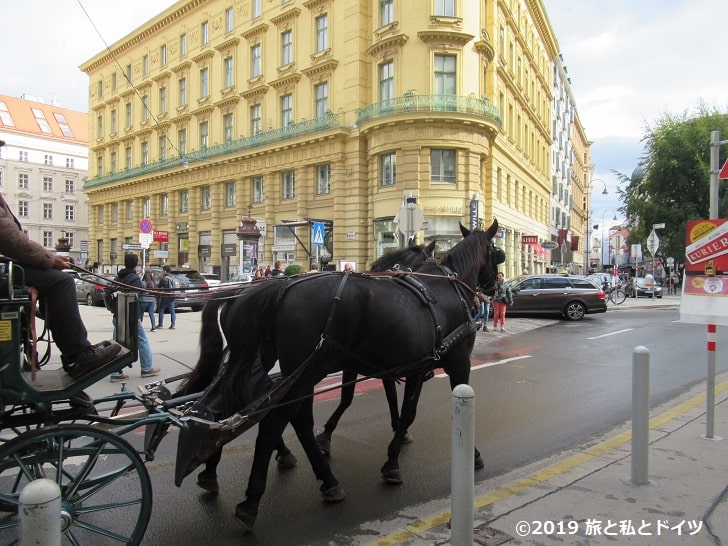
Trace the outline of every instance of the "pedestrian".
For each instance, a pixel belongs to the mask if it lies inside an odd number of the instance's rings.
[[[491,302],[491,297],[487,295],[478,287],[476,291],[475,303],[476,303],[477,312],[474,318],[477,330],[483,329],[484,333],[489,331],[487,324],[489,317]]]
[[[254,272],[254,280],[262,279],[265,278],[265,275],[263,270],[259,268],[256,268]]]
[[[157,287],[165,291],[164,295],[160,296],[158,307],[158,314],[157,329],[163,328],[163,321],[166,310],[169,309],[171,324],[169,329],[175,329],[176,321],[175,298],[174,294],[170,291],[177,286],[174,285],[176,284],[171,277],[171,267],[168,265],[163,266],[163,274]]]
[[[493,300],[494,322],[493,328],[496,332],[499,321],[501,325],[500,331],[505,333],[505,325],[506,309],[508,305],[513,305],[513,298],[510,285],[504,281],[504,273],[500,272],[497,275],[497,280],[495,286]]]
[[[271,266],[269,265],[267,265],[265,270],[264,271],[264,275],[266,278],[270,277],[271,273]]]
[[[282,262],[280,261],[276,261],[274,265],[274,269],[270,272],[270,277],[283,276],[284,274],[282,267]]]
[[[143,327],[143,321],[144,315],[139,305],[137,335],[137,342],[142,378],[153,377],[159,373],[161,369],[152,367],[152,355],[150,342]],[[119,289],[123,292],[132,292],[135,288],[140,289],[144,287],[142,280],[136,272],[136,267],[138,263],[138,257],[134,254],[126,254],[124,257],[124,268],[119,271],[115,280],[125,285]],[[129,379],[128,375],[122,372],[117,372],[110,375],[110,381],[115,382]],[[114,337],[116,337],[117,320],[117,313],[115,311],[112,321],[114,328]]]
[[[62,368],[74,379],[111,362],[121,350],[121,345],[111,340],[92,345],[87,339],[87,331],[81,318],[76,297],[74,277],[61,270],[71,267],[68,257],[57,255],[29,238],[0,192],[0,254],[22,265],[24,284],[36,289],[41,300],[41,310],[45,318],[46,323],[61,354]]]
[[[156,301],[157,301],[156,296],[152,293],[144,292],[140,295],[139,302],[142,318],[143,318],[146,312],[149,316],[151,325],[150,332],[154,332],[156,329],[155,321]],[[155,290],[155,284],[152,272],[148,270],[144,273],[143,282],[144,287],[148,290]]]

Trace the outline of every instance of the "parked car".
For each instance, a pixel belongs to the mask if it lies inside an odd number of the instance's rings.
[[[219,275],[211,273],[199,273],[207,282],[209,287],[212,288],[219,286],[221,284],[221,280]]]
[[[175,293],[176,299],[175,304],[177,308],[188,307],[195,311],[200,311],[204,307],[210,296],[209,284],[201,274],[196,270],[185,268],[178,268],[172,267],[170,275],[178,288],[182,289],[177,293]],[[154,279],[155,285],[157,285],[162,276],[162,269],[158,267],[150,267],[146,269],[151,271]]]
[[[606,312],[607,308],[605,293],[595,282],[583,276],[570,276],[554,274],[520,276],[509,280],[515,305],[507,307],[507,315],[516,315],[554,314],[563,316],[569,320],[580,320],[587,314]]]
[[[587,278],[595,282],[595,284],[603,289],[611,288],[614,282],[614,277],[608,273],[602,272],[598,272],[590,274]]]
[[[237,284],[249,282],[253,281],[253,275],[248,273],[243,273],[236,275],[232,276],[229,280],[223,283],[223,285],[232,284]]]
[[[630,289],[627,290],[627,297],[652,297],[654,293],[655,298],[662,298],[662,286],[660,282],[652,278],[650,282],[655,283],[651,286],[648,286],[648,280],[644,277],[634,277],[630,285]]]
[[[76,275],[75,284],[77,302],[92,306],[104,306],[104,287],[109,285],[111,280],[116,276],[108,275],[100,276],[84,274]]]

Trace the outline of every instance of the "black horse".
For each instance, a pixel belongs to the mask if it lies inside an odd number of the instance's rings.
[[[201,337],[201,353],[196,367],[174,397],[201,391],[209,386],[219,371],[219,367],[226,358],[222,351],[222,342],[221,333],[214,318],[220,313],[220,324],[230,326],[230,330],[221,332],[226,336],[235,336],[238,329],[237,325],[227,321],[230,305],[248,287],[252,285],[226,292],[221,291],[213,296],[203,312]],[[434,257],[435,241],[426,246],[418,245],[388,252],[370,264],[369,272],[402,271],[414,270]],[[342,381],[340,403],[326,422],[323,431],[315,438],[322,452],[329,455],[331,451],[331,437],[342,415],[351,404],[355,395],[357,372],[346,368],[342,373]],[[218,492],[217,470],[222,454],[222,447],[205,461],[205,468],[198,476],[197,483],[201,488],[214,493]],[[396,382],[397,378],[382,377],[382,382],[389,408],[392,430],[396,431],[399,415]],[[277,453],[275,458],[280,469],[293,468],[297,463],[296,458],[281,438],[275,449]],[[267,373],[275,362],[275,358],[271,356],[264,364]],[[462,235],[467,237],[468,230],[461,226]],[[268,279],[256,282],[269,282]],[[405,439],[410,440],[406,434]]]
[[[245,500],[236,506],[235,519],[248,531],[252,530],[260,501],[265,489],[269,461],[286,425],[291,423],[313,468],[325,500],[333,502],[342,500],[345,494],[316,443],[313,433],[313,387],[327,375],[338,370],[349,369],[366,376],[406,377],[405,392],[398,428],[388,448],[388,458],[381,470],[384,479],[393,483],[402,483],[398,460],[404,431],[412,424],[423,381],[436,368],[442,368],[450,377],[451,387],[468,382],[475,331],[471,310],[476,285],[491,286],[504,255],[491,244],[499,225],[496,220],[487,231],[475,230],[447,254],[441,265],[425,263],[413,274],[395,278],[335,273],[318,274],[250,288],[230,305],[226,319],[238,325],[237,335],[228,339],[231,365],[223,372],[221,397],[228,407],[240,407],[254,364],[277,355],[283,377],[294,377],[281,401],[272,407],[261,421]]]

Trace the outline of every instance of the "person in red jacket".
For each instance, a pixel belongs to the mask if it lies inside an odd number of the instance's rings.
[[[47,324],[61,353],[61,359],[64,370],[75,379],[89,371],[109,363],[121,351],[121,346],[112,340],[93,345],[88,341],[86,329],[81,318],[75,292],[75,283],[73,277],[62,270],[71,267],[70,259],[56,254],[34,241],[30,240],[0,192],[0,253],[20,265],[24,272],[23,281],[26,285],[37,289]]]

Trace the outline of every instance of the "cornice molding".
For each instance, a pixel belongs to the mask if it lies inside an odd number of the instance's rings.
[[[278,27],[288,22],[292,19],[297,18],[301,12],[300,8],[295,7],[271,19],[271,23]]]
[[[421,41],[430,45],[453,46],[460,48],[464,47],[470,41],[476,36],[470,34],[454,31],[426,30],[424,31],[419,31],[418,36]]]
[[[222,52],[222,50],[232,47],[234,47],[238,45],[240,41],[240,37],[232,37],[220,44],[215,46],[215,50]]]
[[[241,34],[242,38],[248,41],[253,41],[258,35],[263,34],[268,30],[269,26],[267,23],[260,23],[260,24],[245,32]]]
[[[310,79],[317,77],[325,73],[331,73],[335,70],[339,63],[339,61],[332,59],[326,61],[302,70],[303,75],[304,75]]]
[[[249,102],[257,102],[257,98],[264,96],[268,92],[269,88],[268,84],[263,84],[240,93],[241,98]]]
[[[404,34],[399,34],[386,38],[371,45],[366,51],[366,55],[374,56],[383,51],[390,48],[400,48],[408,41],[409,37]]]
[[[199,64],[203,61],[213,58],[215,53],[214,50],[207,50],[195,56],[191,59],[193,63]]]
[[[279,90],[287,86],[291,85],[295,85],[302,77],[300,73],[295,73],[282,78],[280,78],[272,82],[270,82],[270,86],[275,89]]]

